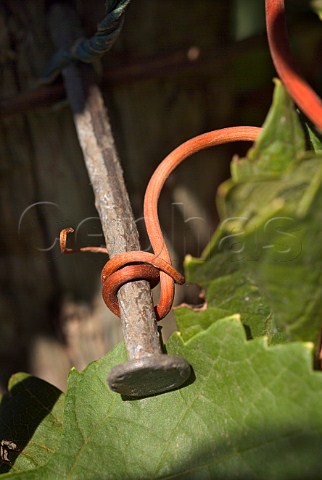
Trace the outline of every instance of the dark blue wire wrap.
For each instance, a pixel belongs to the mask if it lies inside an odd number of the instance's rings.
[[[48,83],[54,80],[59,74],[63,68],[76,61],[82,61],[86,63],[91,63],[103,56],[110,49],[117,38],[122,28],[124,20],[124,15],[126,8],[131,0],[105,0],[106,15],[102,21],[97,25],[97,31],[94,36],[89,39],[83,39],[79,40],[69,49],[57,51],[52,58],[46,71],[44,76],[43,81]]]

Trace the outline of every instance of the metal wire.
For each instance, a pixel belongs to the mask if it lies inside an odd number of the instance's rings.
[[[97,31],[94,36],[88,39],[78,39],[70,49],[57,51],[50,61],[42,80],[45,83],[50,83],[57,77],[63,68],[76,61],[82,61],[86,63],[91,63],[103,56],[111,48],[118,36],[122,28],[124,21],[124,16],[126,8],[129,4],[131,0],[106,0],[105,4],[106,10],[106,14],[104,18],[97,26]]]

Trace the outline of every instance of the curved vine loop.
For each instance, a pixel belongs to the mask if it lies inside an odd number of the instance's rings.
[[[267,33],[270,51],[275,67],[281,79],[290,95],[298,106],[320,131],[322,131],[322,100],[312,89],[301,76],[293,62],[289,45],[286,23],[285,6],[284,0],[266,0],[266,19]]]
[[[174,283],[182,284],[184,280],[181,274],[172,267],[170,255],[166,246],[160,226],[157,210],[159,196],[166,180],[176,167],[183,162],[186,158],[199,151],[206,148],[226,143],[238,141],[254,141],[262,129],[255,127],[231,127],[202,134],[187,141],[178,147],[167,156],[156,169],[150,180],[145,194],[144,205],[144,216],[147,231],[154,253],[150,253],[138,251],[134,252],[128,252],[116,256],[107,262],[102,271],[103,297],[108,307],[118,316],[119,312],[116,294],[121,285],[129,281],[144,279],[148,280],[153,287],[160,280],[161,291],[158,305],[155,307],[157,319],[162,319],[168,314],[172,307],[174,296]]]
[[[162,189],[166,180],[176,167],[182,163],[185,159],[203,149],[226,143],[240,141],[255,141],[261,131],[261,128],[240,126],[217,130],[202,134],[187,141],[179,146],[166,157],[157,168],[151,178],[145,193],[144,206],[144,216],[147,231],[154,253],[139,251],[126,252],[115,256],[106,263],[102,270],[101,278],[102,284],[102,295],[105,302],[112,312],[118,316],[120,314],[117,297],[117,292],[120,287],[129,281],[146,280],[150,282],[152,289],[160,280],[161,288],[159,303],[155,308],[157,320],[164,318],[171,309],[174,297],[174,283],[183,284],[184,278],[171,264],[171,259],[163,237],[158,217],[158,200]],[[60,238],[60,245],[62,253],[91,252],[107,253],[106,248],[96,247],[85,247],[75,250],[66,247],[67,234],[74,232],[72,228],[68,228],[61,231]]]

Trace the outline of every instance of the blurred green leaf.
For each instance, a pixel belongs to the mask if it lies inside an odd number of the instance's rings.
[[[305,118],[304,123],[307,132],[309,143],[310,148],[317,153],[322,153],[322,134],[318,132],[317,131],[311,124],[311,123],[306,120]]]
[[[322,228],[322,157],[318,152],[306,151],[306,135],[294,106],[281,84],[277,82],[273,105],[258,140],[245,159],[234,161],[232,166],[233,178],[222,185],[219,190],[218,202],[222,223],[200,261],[187,258],[188,280],[204,287],[208,306],[225,310],[228,315],[239,314],[251,337],[267,335],[271,343],[289,340],[313,341],[315,345],[319,345],[321,327],[320,314],[322,307]]]
[[[231,166],[232,172],[232,178],[234,182],[241,182],[247,179],[262,176],[270,177],[284,173],[293,166],[296,160],[301,158],[305,150],[305,135],[293,102],[283,87],[279,80],[275,80],[276,85],[272,107],[263,126],[263,131],[256,142],[254,148],[250,149],[246,159],[233,161]]]
[[[311,2],[313,10],[317,13],[320,19],[322,20],[322,1],[320,0],[314,0]]]

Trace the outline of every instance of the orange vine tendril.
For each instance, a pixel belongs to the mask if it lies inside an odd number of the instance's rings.
[[[61,229],[60,236],[60,249],[62,254],[70,254],[82,252],[101,253],[107,253],[107,249],[104,247],[82,247],[79,249],[73,249],[67,248],[67,237],[69,233],[73,233],[74,229],[70,227],[62,230]]]
[[[322,103],[321,99],[311,88],[300,75],[293,63],[289,46],[288,39],[285,16],[285,9],[284,0],[266,0],[266,19],[267,33],[270,51],[275,67],[281,79],[290,95],[298,106],[320,131],[322,131]]]
[[[120,312],[117,299],[117,290],[127,282],[143,279],[149,281],[152,288],[160,281],[161,287],[159,302],[155,308],[157,319],[162,319],[168,314],[172,307],[174,295],[174,283],[184,284],[184,277],[171,266],[171,259],[163,238],[159,222],[157,210],[158,200],[165,181],[175,168],[189,156],[205,148],[236,141],[255,141],[261,131],[261,128],[239,126],[209,132],[190,139],[171,152],[161,163],[152,175],[145,194],[144,205],[144,215],[147,231],[154,253],[139,251],[126,252],[115,256],[107,262],[103,268],[101,276],[103,299],[112,312],[119,316]],[[69,249],[66,247],[67,235],[73,232],[72,228],[63,229],[60,236],[61,253],[72,253],[82,251],[107,253],[106,248],[94,247],[85,247],[78,250]]]
[[[174,282],[182,284],[185,279],[171,266],[171,259],[163,237],[159,222],[157,210],[158,200],[165,181],[175,168],[189,156],[203,149],[214,146],[235,141],[254,141],[262,129],[255,127],[232,127],[206,133],[193,138],[179,146],[164,159],[152,175],[145,194],[144,205],[144,215],[147,231],[154,253],[140,252],[128,252],[116,256],[107,262],[102,271],[103,295],[104,301],[111,310],[118,315],[119,312],[116,295],[117,290],[120,286],[128,281],[145,278],[153,284],[160,279],[161,289],[159,302],[156,308],[156,314],[158,319],[164,318],[171,309],[174,296]],[[134,263],[145,263],[150,265],[127,265]]]

